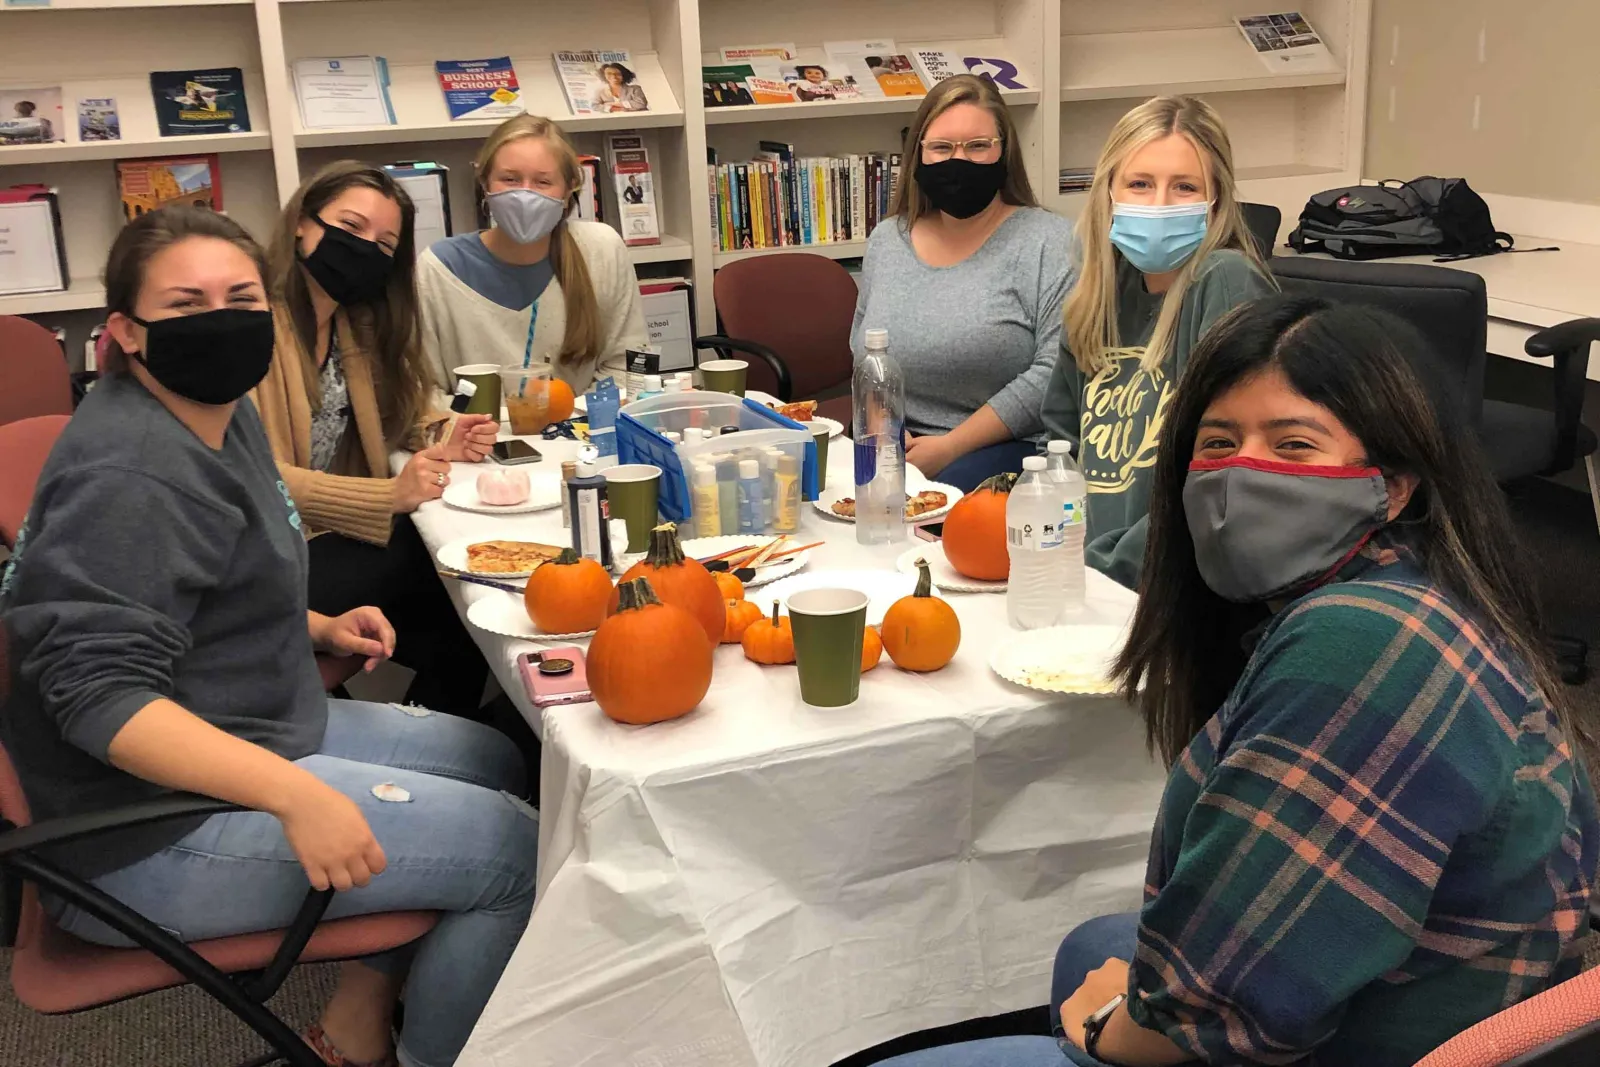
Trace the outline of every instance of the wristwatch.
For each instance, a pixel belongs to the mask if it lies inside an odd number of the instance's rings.
[[[1117,1008],[1123,1004],[1127,997],[1127,993],[1119,993],[1105,1005],[1087,1017],[1084,1022],[1084,1050],[1090,1057],[1098,1059],[1097,1048],[1098,1041],[1105,1027]]]

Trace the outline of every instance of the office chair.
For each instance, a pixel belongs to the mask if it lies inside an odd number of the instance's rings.
[[[1475,274],[1432,265],[1373,262],[1347,262],[1318,257],[1282,256],[1268,261],[1283,290],[1309,292],[1336,300],[1382,308],[1410,322],[1430,342],[1430,364],[1419,369],[1430,391],[1477,433],[1492,472],[1501,484],[1570,470],[1581,457],[1588,467],[1591,495],[1600,521],[1600,486],[1596,483],[1595,452],[1600,441],[1580,420],[1589,342],[1600,338],[1600,320],[1579,320],[1537,332],[1526,344],[1528,355],[1555,361],[1554,411],[1483,399],[1486,357],[1487,297],[1483,279]],[[1579,638],[1555,635],[1550,638],[1562,679],[1580,685],[1587,676],[1587,643]]]
[[[1243,215],[1245,223],[1251,234],[1258,252],[1264,261],[1270,261],[1274,253],[1278,234],[1281,224],[1281,211],[1275,206],[1255,203],[1241,202],[1239,206]]]
[[[1422,1059],[1416,1067],[1591,1067],[1600,1061],[1600,970],[1591,970],[1519,1003],[1465,1030]]]
[[[0,315],[0,391],[0,424],[43,415],[70,415],[73,411],[71,377],[61,346],[50,331],[26,318]]]

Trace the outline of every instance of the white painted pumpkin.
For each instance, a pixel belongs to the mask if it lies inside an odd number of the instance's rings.
[[[476,485],[479,498],[484,504],[500,506],[518,505],[527,501],[530,495],[530,483],[528,474],[524,471],[496,469],[483,472],[478,475]]]

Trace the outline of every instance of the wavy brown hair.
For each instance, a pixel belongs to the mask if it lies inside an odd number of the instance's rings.
[[[1017,128],[1000,91],[991,80],[968,74],[951,76],[937,83],[927,94],[908,128],[902,151],[902,169],[889,214],[902,219],[902,225],[908,231],[919,218],[936,210],[914,178],[920,164],[921,142],[928,126],[951,107],[964,103],[974,104],[989,112],[995,120],[1002,144],[1002,160],[1006,168],[1005,181],[999,193],[1003,203],[1033,208],[1039,205],[1030,184]]]
[[[300,186],[283,210],[268,252],[268,285],[273,303],[287,311],[301,349],[307,393],[313,412],[321,406],[320,375],[316,362],[317,324],[307,276],[299,261],[298,228],[302,221],[319,216],[326,207],[349,188],[363,187],[375,190],[399,206],[402,222],[392,270],[382,298],[343,308],[357,341],[367,351],[375,367],[373,378],[386,446],[392,450],[403,443],[425,408],[428,388],[415,283],[415,207],[408,194],[383,169],[352,160],[330,162]]]

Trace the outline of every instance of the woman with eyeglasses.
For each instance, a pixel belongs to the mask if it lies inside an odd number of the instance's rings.
[[[908,132],[902,173],[890,214],[870,235],[850,343],[857,359],[863,356],[865,330],[883,328],[906,379],[907,459],[925,475],[967,490],[996,472],[1021,469],[1021,459],[1037,450],[1031,438],[1043,429],[1040,413],[1047,383],[1059,353],[1062,303],[1075,274],[1071,224],[1039,206],[1029,183],[1014,122],[995,84],[967,74],[942,80],[927,94]]]

